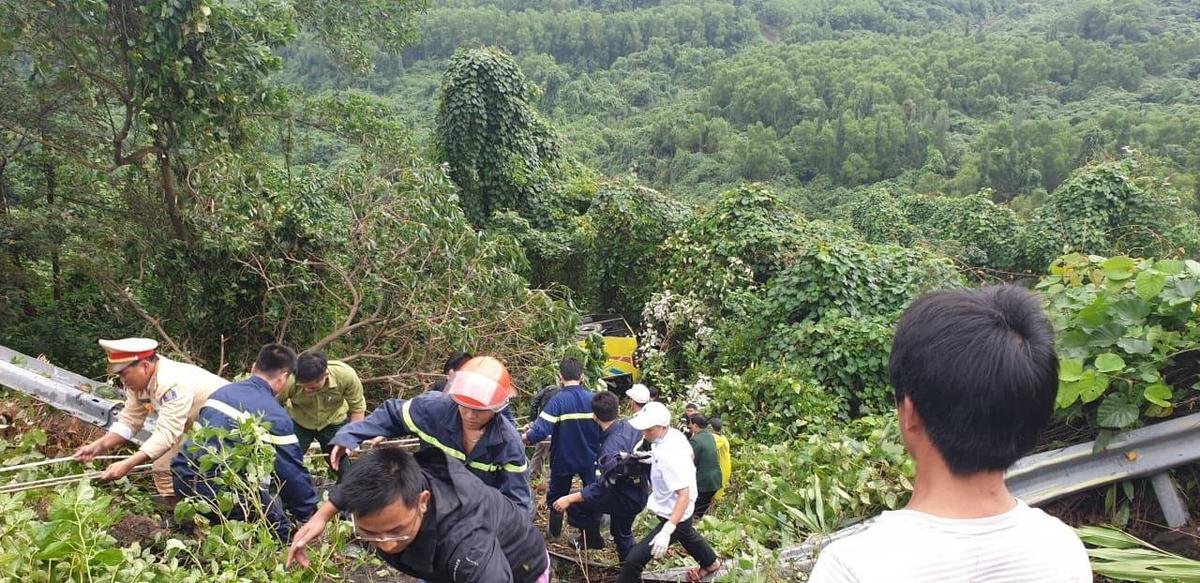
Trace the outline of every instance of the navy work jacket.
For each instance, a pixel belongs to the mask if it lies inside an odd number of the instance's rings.
[[[602,434],[600,454],[596,463],[597,480],[583,488],[581,495],[585,501],[606,507],[609,514],[637,514],[645,507],[650,491],[649,466],[627,457],[644,444],[642,432],[633,428],[626,420],[618,419]]]
[[[594,394],[580,384],[565,387],[551,398],[536,420],[527,435],[529,443],[535,444],[552,435],[550,450],[550,471],[552,475],[583,474],[593,471],[599,448],[600,430],[592,415],[591,401]]]

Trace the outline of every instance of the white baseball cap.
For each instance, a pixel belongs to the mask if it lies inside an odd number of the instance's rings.
[[[641,410],[632,417],[628,421],[631,426],[638,430],[645,430],[653,427],[660,426],[669,427],[671,422],[671,415],[666,406],[656,401],[647,403]]]
[[[651,398],[649,390],[644,384],[637,383],[625,392],[625,395],[634,401],[643,405],[650,402]]]

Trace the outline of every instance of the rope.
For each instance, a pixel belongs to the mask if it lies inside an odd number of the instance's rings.
[[[13,466],[0,467],[0,473],[13,472],[42,466],[74,461],[73,456],[66,456],[64,457],[50,459]],[[105,455],[101,456],[97,456],[93,459],[97,460],[110,459],[125,459],[126,456],[118,455]]]
[[[104,471],[93,471],[74,475],[50,478],[21,483],[7,484],[0,487],[0,494],[9,494],[41,488],[59,486],[76,482],[93,479],[99,476]],[[145,464],[134,467],[130,472],[131,474],[146,471],[151,469],[151,464]]]

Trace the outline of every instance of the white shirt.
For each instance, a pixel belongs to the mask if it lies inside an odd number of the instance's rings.
[[[650,474],[652,491],[646,507],[656,515],[663,518],[670,518],[678,498],[678,490],[689,488],[689,502],[686,510],[680,521],[685,520],[693,514],[697,495],[696,474],[692,449],[686,437],[678,429],[670,428],[665,436],[652,446],[653,461]]]
[[[1017,500],[1015,508],[999,515],[976,519],[947,519],[912,510],[887,511],[863,532],[832,543],[822,551],[809,579],[810,583],[938,582],[1021,583],[1091,583],[1091,570],[1084,546],[1073,530],[1056,518]]]

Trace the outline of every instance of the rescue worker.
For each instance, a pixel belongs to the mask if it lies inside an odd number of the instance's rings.
[[[599,447],[600,429],[593,419],[591,406],[592,394],[582,385],[583,367],[578,360],[568,357],[561,361],[559,371],[561,389],[548,403],[525,436],[526,444],[536,444],[552,436],[550,452],[550,478],[546,500],[550,513],[548,533],[551,538],[556,538],[561,534],[563,514],[553,508],[553,501],[570,493],[574,476],[579,476],[584,487],[595,481],[594,467]]]
[[[549,583],[550,565],[544,539],[528,519],[528,515],[493,488],[487,486],[445,451],[427,447],[414,455],[397,448],[379,448],[357,458],[324,506],[298,531],[288,551],[287,566],[295,562],[309,567],[305,547],[320,536],[326,525],[341,509],[350,513],[355,539],[374,547],[377,556],[393,568],[429,582],[528,583]]]
[[[625,395],[629,398],[630,405],[632,413],[638,412],[644,405],[652,400],[649,388],[643,384],[639,383],[633,385],[631,388],[625,391]]]
[[[339,429],[348,422],[357,422],[364,418],[366,405],[362,383],[356,371],[346,363],[338,360],[328,360],[322,352],[306,352],[297,357],[296,373],[276,398],[286,407],[294,423],[299,447],[305,453],[314,440],[318,442],[323,453],[328,455],[332,448],[332,439]]]
[[[696,413],[690,419],[690,428],[692,436],[690,442],[693,452],[698,494],[696,499],[693,520],[698,522],[706,514],[717,491],[721,489],[722,473],[716,443],[713,435],[707,431],[709,422],[702,414]]]
[[[715,417],[709,420],[709,423],[718,454],[718,459],[722,475],[721,487],[713,498],[714,502],[722,499],[727,488],[731,480],[732,465],[731,460],[731,449],[729,439],[722,434],[723,428],[723,421],[719,418]]]
[[[184,432],[193,424],[203,403],[215,391],[229,382],[224,379],[194,365],[174,361],[157,354],[158,342],[144,338],[127,338],[119,340],[99,340],[99,344],[106,352],[109,372],[118,376],[126,392],[126,400],[117,422],[110,427],[105,435],[77,449],[73,457],[79,461],[87,461],[111,451],[130,440],[142,429],[150,412],[157,412],[157,418],[150,436],[133,455],[109,465],[97,478],[102,481],[121,479],[136,466],[152,461],[152,475],[159,498],[155,500],[170,510],[177,500],[172,484],[171,462],[183,441]]]
[[[527,461],[520,437],[510,420],[496,413],[506,407],[513,394],[510,376],[502,363],[493,357],[476,357],[467,362],[454,376],[445,392],[428,391],[408,400],[390,399],[360,422],[347,424],[334,437],[330,458],[332,467],[337,471],[347,451],[356,450],[363,441],[378,437],[388,438],[414,436],[420,440],[423,448],[435,448],[462,462],[486,484],[498,490],[526,513],[532,509],[532,499],[527,472]]]
[[[630,425],[643,433],[643,438],[652,444],[650,481],[653,489],[646,508],[657,516],[659,523],[652,531],[633,547],[621,565],[618,583],[635,583],[640,581],[645,565],[653,558],[662,558],[671,543],[678,541],[700,566],[688,572],[687,581],[700,581],[717,573],[722,566],[713,549],[693,527],[692,518],[697,491],[696,482],[696,471],[691,458],[692,450],[682,433],[670,427],[671,416],[665,405],[652,401],[628,421]]]
[[[556,384],[544,387],[534,394],[530,402],[529,419],[536,420],[554,396],[563,388]],[[547,440],[535,444],[533,453],[530,459],[530,478],[531,482],[539,479],[544,471],[550,448],[550,444]],[[532,428],[532,420],[523,428],[523,434]]]
[[[599,530],[602,514],[610,515],[610,531],[620,560],[624,560],[634,543],[632,528],[634,520],[645,506],[649,495],[649,467],[630,456],[640,450],[644,443],[641,432],[635,429],[624,420],[618,418],[619,400],[613,392],[603,391],[594,395],[592,401],[593,415],[602,432],[599,457],[596,462],[596,481],[577,492],[558,498],[553,507],[559,512],[567,512],[567,523],[581,530],[581,537],[572,541],[576,548],[600,549],[605,546]]]
[[[275,398],[283,389],[295,367],[296,355],[290,348],[279,344],[268,344],[259,351],[249,378],[223,387],[212,394],[203,406],[197,420],[205,426],[229,430],[238,429],[242,421],[257,416],[270,430],[259,434],[259,438],[274,446],[275,453],[272,479],[259,490],[261,507],[279,539],[287,541],[292,526],[285,516],[284,509],[297,521],[306,521],[316,510],[317,497],[293,428],[293,421]],[[210,453],[230,448],[236,436],[222,438],[213,437],[202,443],[190,439],[171,463],[175,487],[181,496],[202,498],[217,508],[217,496],[223,488],[218,477],[219,473],[232,469],[218,467],[202,470],[203,458]],[[223,518],[237,520],[252,520],[257,517],[245,515],[247,503],[236,504]]]

